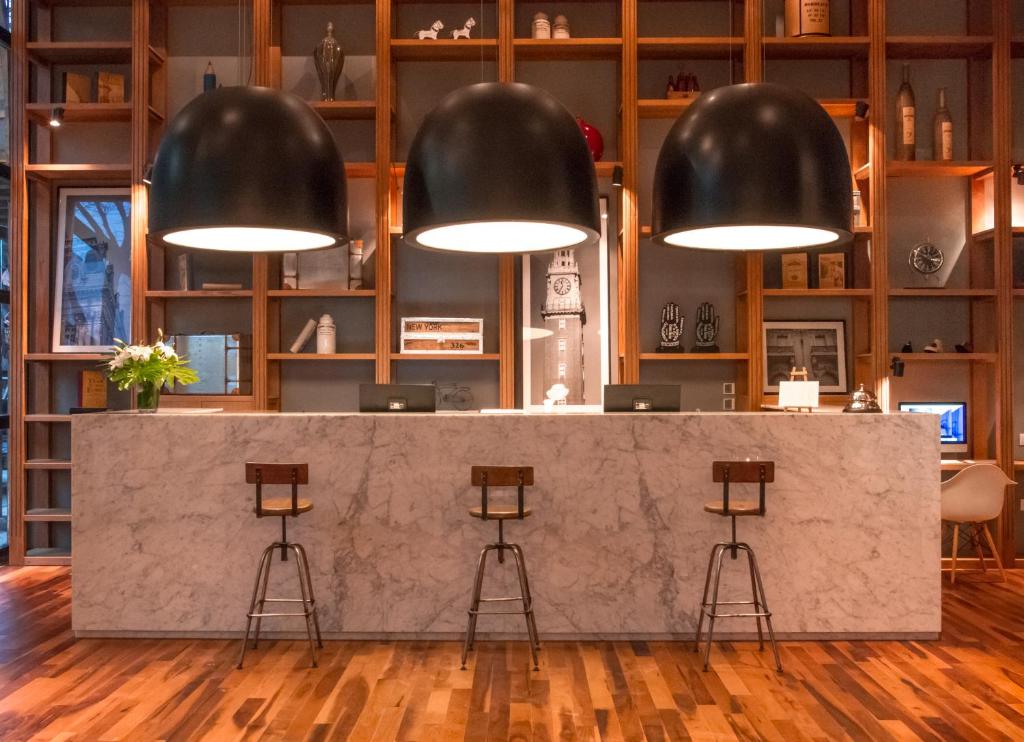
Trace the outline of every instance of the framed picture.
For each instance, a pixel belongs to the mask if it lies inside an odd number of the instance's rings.
[[[603,405],[604,384],[610,383],[612,365],[610,342],[610,283],[608,233],[608,198],[600,198],[601,231],[599,246],[522,256],[522,328],[523,408],[538,410],[556,407],[560,410],[599,408]]]
[[[130,188],[65,188],[60,190],[58,222],[54,255],[55,277],[52,346],[53,352],[103,352],[110,348],[115,337],[130,342],[131,312],[131,257]]]
[[[787,381],[792,368],[807,368],[809,381],[818,381],[821,394],[845,394],[848,390],[846,363],[845,322],[839,321],[767,321],[763,323],[764,361],[764,394],[778,394],[780,381]]]

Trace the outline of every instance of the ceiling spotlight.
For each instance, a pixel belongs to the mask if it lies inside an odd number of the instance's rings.
[[[62,124],[64,116],[64,107],[56,106],[51,109],[51,114],[48,123],[51,128],[59,128]]]
[[[1012,173],[1016,181],[1019,186],[1024,186],[1024,165],[1019,164],[1015,164],[1012,169]]]
[[[867,119],[869,114],[869,103],[864,100],[858,100],[855,104],[855,119],[858,121],[863,121]]]
[[[893,356],[891,360],[890,367],[893,376],[899,378],[904,377],[905,367],[905,362],[897,356]]]
[[[621,188],[623,184],[623,169],[621,165],[617,165],[613,167],[612,182],[612,186],[617,188]]]

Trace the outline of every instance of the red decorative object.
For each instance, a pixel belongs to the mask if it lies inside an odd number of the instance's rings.
[[[583,134],[594,161],[599,162],[603,156],[604,146],[603,137],[598,129],[584,121],[581,117],[577,117],[576,120]]]

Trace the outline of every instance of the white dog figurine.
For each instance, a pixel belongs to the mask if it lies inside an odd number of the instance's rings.
[[[437,40],[438,34],[444,27],[444,25],[441,20],[435,20],[432,24],[429,30],[421,30],[416,33],[419,40],[430,39]]]
[[[465,23],[463,28],[452,30],[452,36],[453,40],[461,38],[470,39],[471,30],[476,24],[474,17],[470,17]]]

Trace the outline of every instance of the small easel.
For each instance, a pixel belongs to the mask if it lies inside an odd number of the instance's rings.
[[[809,375],[805,366],[798,369],[795,367],[791,367],[789,374],[789,381],[801,381],[805,382],[809,381]],[[807,412],[812,412],[812,407],[785,407],[784,411]]]

